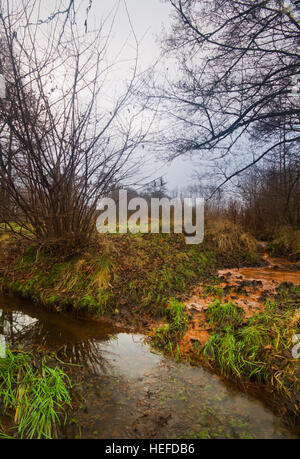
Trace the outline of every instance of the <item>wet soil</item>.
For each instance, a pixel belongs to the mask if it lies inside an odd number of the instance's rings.
[[[265,251],[264,258],[266,266],[262,267],[248,268],[239,268],[220,270],[218,272],[219,284],[218,282],[217,287],[221,293],[222,302],[233,302],[244,310],[246,320],[255,313],[264,309],[266,298],[273,299],[276,295],[278,290],[281,286],[300,285],[300,263],[292,263],[287,260],[279,258],[270,258]],[[215,291],[211,293],[207,293],[202,283],[195,288],[190,296],[186,297],[186,302],[191,325],[183,337],[180,344],[181,353],[185,355],[194,350],[195,344],[200,346],[204,344],[209,340],[211,329],[206,317],[205,312],[209,306],[218,296]]]

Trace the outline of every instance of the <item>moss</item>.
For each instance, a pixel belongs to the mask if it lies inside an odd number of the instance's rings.
[[[30,264],[36,261],[38,247],[36,246],[31,246],[24,251],[22,259],[22,263],[26,264],[24,265]]]
[[[25,297],[56,307],[72,306],[81,311],[85,310],[99,314],[127,308],[136,313],[151,315],[156,318],[166,316],[169,298],[176,298],[190,290],[193,285],[203,279],[207,279],[213,276],[219,262],[210,243],[198,245],[186,245],[184,235],[175,234],[145,234],[143,235],[110,235],[102,236],[97,244],[86,252],[63,260],[41,253],[36,257],[38,247],[34,246],[26,249],[23,256],[18,259],[3,282],[8,286],[12,281],[17,283],[11,286],[13,291]]]
[[[53,294],[49,296],[44,299],[45,304],[48,305],[53,306],[58,303],[60,299],[58,295],[55,295]]]
[[[85,296],[79,299],[75,304],[75,308],[79,308],[77,309],[84,308],[91,308],[96,307],[96,302],[94,298],[90,295],[85,295]]]
[[[21,293],[22,289],[22,284],[18,281],[17,280],[15,281],[9,282],[8,284],[8,288],[14,293]]]

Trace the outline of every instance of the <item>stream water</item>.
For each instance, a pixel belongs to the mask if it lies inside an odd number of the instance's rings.
[[[76,390],[80,394],[62,437],[104,438],[293,438],[297,437],[263,402],[229,385],[219,377],[210,373],[199,367],[193,367],[170,360],[155,352],[145,341],[144,336],[128,333],[124,330],[116,330],[108,322],[91,322],[84,320],[77,320],[68,316],[48,313],[34,305],[14,298],[2,297],[0,301],[0,334],[4,335],[7,343],[17,344],[26,349],[37,349],[47,351],[56,351],[63,360],[80,365],[71,367],[72,379],[78,385]]]

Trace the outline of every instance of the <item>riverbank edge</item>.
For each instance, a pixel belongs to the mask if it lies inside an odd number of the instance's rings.
[[[212,371],[222,375],[221,368],[217,360],[209,361],[196,351],[194,356],[188,355],[177,355],[176,347],[184,330],[189,326],[185,316],[185,308],[179,305],[184,305],[181,294],[191,289],[196,277],[196,282],[207,282],[216,281],[216,270],[229,265],[227,260],[223,264],[221,259],[216,259],[213,252],[209,251],[209,247],[204,247],[197,254],[198,258],[196,264],[201,268],[192,281],[180,285],[179,292],[174,291],[166,298],[164,306],[157,316],[146,307],[143,309],[137,308],[129,312],[125,302],[121,311],[119,306],[115,308],[109,308],[106,312],[93,310],[94,303],[87,298],[83,306],[78,309],[78,299],[71,296],[64,296],[62,302],[57,301],[58,285],[55,281],[53,287],[47,289],[47,296],[43,295],[44,291],[39,290],[41,278],[36,277],[36,268],[40,268],[45,264],[45,259],[41,259],[41,266],[36,253],[30,246],[22,253],[17,255],[6,274],[0,277],[0,283],[3,293],[16,295],[24,299],[30,300],[52,312],[61,313],[61,312],[70,313],[81,319],[87,319],[97,321],[108,320],[117,327],[124,328],[131,331],[139,331],[148,336],[151,343],[161,349],[157,342],[157,330],[166,323],[170,326],[170,335],[175,343],[172,350],[163,349],[168,355],[178,360],[184,360],[189,362],[193,365],[204,365]],[[272,395],[276,410],[281,402],[293,416],[297,423],[299,418],[290,407],[290,402],[285,395],[276,391],[275,394],[271,384],[262,384],[266,391]],[[248,251],[240,257],[239,264],[254,265],[255,256],[257,265],[266,264],[256,253],[251,262]],[[102,275],[97,279],[104,288],[111,286],[110,281],[102,264],[101,269]],[[231,376],[225,376],[228,380],[245,387],[250,384],[246,378],[240,380]],[[93,258],[88,252],[85,259],[92,262]],[[61,274],[67,266],[63,270],[56,271]],[[20,257],[22,261],[20,266]]]
[[[167,318],[154,320],[150,317],[146,319],[147,325],[144,317],[134,325],[125,319],[121,319],[108,314],[102,316],[90,314],[86,310],[84,314],[80,314],[76,313],[75,317],[80,320],[87,321],[103,322],[103,321],[111,323],[118,330],[133,333],[139,333],[145,335],[147,342],[156,349],[164,354],[169,358],[192,365],[193,366],[201,366],[213,374],[217,375],[229,384],[248,394],[257,398],[269,407],[272,411],[281,416],[286,424],[294,430],[297,434],[300,433],[300,426],[299,403],[297,408],[298,414],[295,412],[294,401],[285,394],[274,389],[273,385],[250,380],[246,378],[239,379],[233,376],[227,376],[222,373],[220,363],[216,360],[208,359],[203,356],[203,354],[199,354],[199,349],[196,353],[178,354],[163,347],[157,342],[157,331],[160,327],[165,325]],[[11,297],[15,296],[24,300],[36,301],[34,298],[24,297],[11,291],[2,285],[2,293]],[[182,333],[180,333],[187,329],[183,327],[179,333],[174,332],[174,350],[179,343]],[[39,308],[46,308],[50,312],[57,314],[62,314],[56,309],[40,303],[36,303]],[[74,317],[74,313],[65,311],[64,314],[69,315]]]
[[[76,317],[81,320],[101,322],[103,321],[111,323],[116,328],[127,332],[144,334],[148,343],[171,358],[179,362],[184,362],[196,366],[202,366],[211,373],[216,374],[239,389],[259,399],[277,414],[281,416],[290,427],[299,429],[300,421],[300,416],[295,412],[294,401],[285,394],[274,389],[273,384],[266,384],[256,381],[252,381],[246,378],[239,379],[233,376],[227,376],[222,373],[218,360],[207,359],[196,348],[194,353],[179,354],[163,347],[157,342],[157,331],[164,323],[172,323],[171,315],[168,320],[168,318],[154,320],[150,317],[145,325],[145,317],[141,318],[141,321],[137,321],[135,325],[125,319],[121,319],[115,316],[108,314],[101,316],[85,312],[85,314],[80,314],[76,313]],[[183,331],[191,324],[182,325],[182,329],[173,333],[174,342],[173,342],[175,350]],[[22,297],[22,295],[14,293],[2,285],[4,295],[16,296],[26,300],[33,300],[36,302],[35,298]],[[36,303],[38,307],[46,309],[56,314],[62,314],[56,309],[40,303]],[[74,316],[71,312],[64,312],[64,314]]]

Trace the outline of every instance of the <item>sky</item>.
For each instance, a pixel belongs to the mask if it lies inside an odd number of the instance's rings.
[[[125,87],[125,81],[129,79],[136,55],[136,43],[138,42],[138,54],[139,70],[143,71],[152,66],[157,60],[161,52],[159,39],[164,29],[168,30],[170,26],[172,8],[169,3],[162,0],[93,0],[91,8],[87,16],[87,7],[90,0],[77,0],[76,5],[80,5],[76,19],[77,26],[81,27],[84,35],[84,21],[88,18],[88,31],[98,30],[102,23],[106,21],[103,30],[104,35],[108,32],[111,21],[115,16],[109,47],[109,61],[118,64],[110,70],[108,81],[108,89],[105,95],[108,101],[113,99],[114,92],[121,91],[122,86]],[[189,158],[180,158],[170,163],[159,161],[152,151],[146,149],[142,152],[147,154],[147,164],[142,168],[140,176],[145,178],[144,184],[162,176],[167,183],[169,191],[186,187],[192,183],[192,177],[195,167]],[[62,10],[61,0],[53,1],[42,0],[42,8],[36,11],[37,16],[35,20],[47,20],[55,10]],[[69,0],[65,0],[65,5],[69,4]],[[19,0],[14,0],[17,5]]]
[[[170,24],[170,20],[171,6],[167,3],[160,0],[126,0],[126,8],[125,5],[125,0],[116,1],[112,0],[94,0],[89,14],[88,23],[89,28],[96,27],[101,22],[101,18],[105,18],[115,7],[119,6],[114,28],[112,48],[117,53],[122,47],[122,58],[132,59],[135,54],[135,42],[132,30],[133,29],[139,44],[139,61],[141,69],[145,69],[150,66],[156,61],[160,54],[159,36],[162,32],[163,28],[168,29]],[[192,181],[191,177],[194,171],[194,166],[190,159],[186,158],[181,158],[171,163],[165,164],[161,162],[157,162],[153,156],[152,167],[147,166],[147,181],[162,176],[167,182],[168,189],[182,188],[190,185]],[[126,65],[124,65],[122,74],[122,69],[118,71],[118,79],[126,78]],[[85,9],[81,12],[85,17]]]

